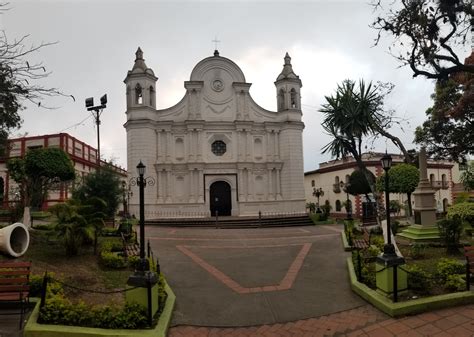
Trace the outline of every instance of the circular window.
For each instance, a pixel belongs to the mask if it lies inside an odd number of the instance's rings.
[[[218,140],[218,141],[213,142],[211,146],[211,151],[217,156],[222,156],[226,151],[226,144],[222,141]]]

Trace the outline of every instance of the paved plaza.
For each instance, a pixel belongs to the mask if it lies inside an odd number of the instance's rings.
[[[350,291],[345,261],[348,254],[343,251],[340,237],[341,225],[327,226],[263,229],[207,229],[147,227],[147,234],[154,250],[161,258],[163,271],[177,296],[177,304],[168,337],[183,337],[254,336],[258,337],[281,336],[372,336],[376,337],[395,336],[453,336],[457,337],[474,336],[474,304],[395,319],[389,317],[365,302]]]

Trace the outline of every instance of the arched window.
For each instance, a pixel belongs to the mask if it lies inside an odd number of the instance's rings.
[[[298,108],[297,103],[297,94],[295,89],[293,87],[290,92],[290,98],[291,104],[291,108]]]
[[[341,202],[340,200],[336,200],[335,207],[336,207],[336,211],[339,212],[341,211]]]
[[[279,111],[284,110],[284,93],[283,89],[280,89],[278,95],[278,109]]]
[[[350,175],[346,175],[345,178],[345,182],[346,184],[350,182]]]
[[[262,140],[259,138],[255,138],[254,143],[254,150],[255,158],[257,159],[261,159],[263,154],[263,149]]]
[[[447,189],[448,188],[448,184],[446,176],[446,174],[442,174],[442,187],[443,189]]]
[[[135,88],[135,104],[143,104],[143,95],[142,86],[141,88],[140,84],[137,84]]]
[[[430,174],[430,179],[429,177],[430,180],[430,182],[433,186],[435,179],[435,174]]]
[[[185,153],[184,142],[182,138],[176,138],[175,143],[175,156],[177,160],[182,160],[184,157]]]
[[[447,212],[447,209],[449,205],[448,199],[446,198],[444,198],[443,201],[443,212]]]
[[[155,91],[153,86],[150,86],[149,91],[150,96],[150,100],[149,104],[150,106],[154,106],[155,95]]]
[[[312,180],[311,182],[311,186],[314,187],[315,187],[315,180]]]

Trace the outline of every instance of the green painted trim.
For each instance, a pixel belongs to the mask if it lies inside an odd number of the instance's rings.
[[[343,247],[344,247],[344,251],[352,251],[352,247],[348,244],[347,236],[346,238],[345,232],[341,232],[341,236]]]
[[[166,282],[165,286],[165,290],[167,294],[167,299],[162,313],[159,319],[158,323],[154,329],[121,330],[117,329],[106,329],[83,327],[57,325],[41,324],[37,323],[39,312],[39,307],[40,301],[38,300],[33,312],[32,312],[24,329],[23,337],[59,337],[63,336],[70,337],[91,337],[96,336],[119,337],[166,337],[167,331],[171,322],[172,314],[175,304],[176,296]]]
[[[474,303],[474,292],[468,291],[454,293],[435,296],[411,300],[410,301],[393,303],[391,299],[366,286],[366,285],[357,281],[354,268],[351,257],[347,258],[347,263],[352,290],[365,300],[373,305],[385,313],[393,317],[397,317],[412,314],[430,311],[443,308],[465,304],[470,304]]]

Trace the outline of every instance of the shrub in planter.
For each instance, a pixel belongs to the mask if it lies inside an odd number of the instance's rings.
[[[408,265],[404,268],[408,273],[407,283],[409,288],[416,292],[423,293],[428,293],[432,287],[432,283],[430,277],[432,276],[418,266],[414,265]]]
[[[47,300],[44,307],[40,309],[38,322],[46,324],[69,325],[110,329],[136,329],[145,328],[147,325],[146,309],[137,304],[127,304],[123,307],[110,306],[90,307],[82,302],[74,304],[62,296],[57,295]]]
[[[442,258],[437,264],[437,275],[440,279],[440,282],[444,284],[447,280],[450,275],[463,274],[465,273],[465,264],[458,261],[454,259]]]
[[[102,251],[100,255],[101,264],[104,266],[111,268],[118,269],[124,268],[127,266],[127,262],[124,256],[119,255],[120,253],[106,251]]]
[[[139,265],[140,260],[139,256],[130,256],[127,258],[128,266],[134,269],[137,269]]]
[[[43,275],[31,274],[29,279],[29,283],[30,288],[29,293],[31,297],[40,297],[41,295],[43,284]],[[63,293],[63,288],[61,284],[50,279],[47,286],[47,292],[48,296],[51,296]],[[48,276],[54,278],[54,273],[49,273]]]
[[[466,281],[463,275],[448,275],[446,281],[444,285],[448,290],[453,291],[462,291],[466,290]]]
[[[385,243],[383,237],[379,236],[373,236],[371,239],[371,244],[375,246],[380,250],[382,251],[384,247]]]
[[[422,243],[415,243],[410,246],[409,256],[413,258],[414,259],[418,259],[423,257],[424,256],[427,245]]]
[[[445,244],[447,249],[447,253],[454,253],[458,252],[459,241],[463,228],[462,222],[459,217],[455,217],[451,219],[446,219],[438,221],[437,224],[439,231],[441,239],[443,240]]]

